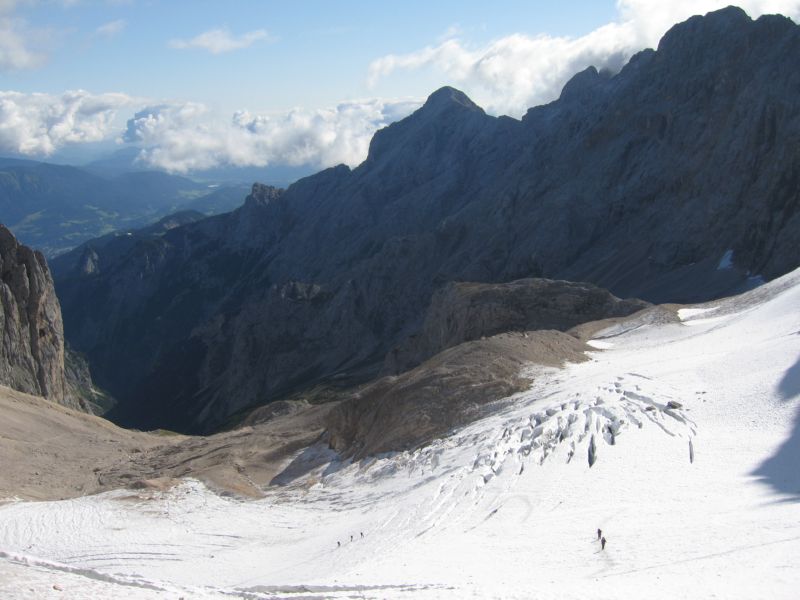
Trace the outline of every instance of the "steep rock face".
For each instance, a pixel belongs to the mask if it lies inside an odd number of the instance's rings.
[[[433,293],[451,280],[496,283],[536,277],[592,282],[620,297],[638,297],[652,302],[704,300],[738,291],[760,277],[769,279],[800,265],[800,70],[800,28],[783,17],[763,17],[753,22],[740,9],[730,8],[674,26],[657,49],[641,52],[615,76],[589,68],[568,84],[559,100],[530,110],[522,120],[490,117],[457,90],[442,88],[416,113],[375,134],[367,160],[355,170],[340,165],[299,181],[283,192],[256,186],[246,204],[235,212],[176,227],[159,236],[139,239],[115,254],[101,249],[82,268],[55,269],[71,345],[88,356],[98,382],[120,400],[119,419],[129,425],[201,431],[216,428],[242,408],[280,398],[289,391],[325,379],[374,375],[389,350],[420,330]]]
[[[17,390],[76,406],[76,400],[68,398],[64,372],[64,347],[63,328],[60,308],[46,262],[42,254],[20,244],[5,226],[0,225],[0,335],[2,342],[0,349],[0,383]]]
[[[589,284],[541,279],[526,279],[505,283],[490,284],[470,283],[451,283],[442,287],[434,294],[420,330],[387,354],[385,368],[390,373],[398,373],[414,367],[443,350],[465,342],[509,331],[546,330],[550,329],[565,331],[579,324],[609,318],[626,316],[648,307],[648,303],[637,300],[620,300],[605,290]]]
[[[789,98],[800,84],[797,73],[780,83],[773,82],[780,67],[798,53],[798,27],[785,17],[766,16],[753,23],[741,9],[729,8],[704,17],[695,17],[667,32],[657,52],[643,51],[616,77],[595,84],[594,93],[578,119],[568,118],[579,131],[574,140],[585,148],[583,153],[562,144],[553,161],[575,171],[575,183],[593,182],[591,186],[575,191],[571,209],[592,224],[587,242],[576,246],[581,252],[559,273],[566,278],[591,281],[623,295],[633,292],[649,300],[693,300],[738,290],[737,283],[756,273],[769,279],[792,268],[800,257],[791,247],[797,241],[800,224],[797,187],[790,189],[797,176],[798,155],[796,142],[800,128],[796,103]],[[729,250],[733,259],[727,268],[718,268]],[[535,109],[525,119],[533,124],[541,112]],[[553,220],[544,220],[539,228],[553,225]]]

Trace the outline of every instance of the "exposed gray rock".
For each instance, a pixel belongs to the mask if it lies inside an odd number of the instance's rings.
[[[528,388],[531,382],[520,373],[531,364],[561,366],[565,361],[578,362],[585,360],[585,345],[571,336],[557,331],[538,331],[527,333],[502,334],[481,340],[466,342],[442,352],[414,369],[396,377],[385,377],[367,386],[352,398],[337,405],[329,414],[326,421],[329,445],[339,453],[356,458],[392,451],[411,450],[444,435],[482,415],[491,403]]]
[[[178,227],[111,252],[97,248],[99,273],[87,276],[70,267],[59,271],[57,282],[70,343],[89,358],[96,381],[121,400],[115,417],[127,425],[197,431],[218,427],[239,411],[339,376],[356,380],[375,375],[389,350],[420,330],[434,291],[451,281],[504,282],[533,277],[588,281],[622,297],[637,297],[653,302],[696,302],[740,291],[756,274],[768,280],[800,265],[800,75],[800,28],[788,19],[773,16],[751,21],[740,9],[730,8],[673,27],[656,50],[640,52],[616,75],[586,70],[569,83],[558,101],[531,109],[522,120],[489,116],[457,90],[442,88],[417,112],[375,134],[366,161],[354,170],[340,165],[299,181],[283,192],[256,186],[246,204],[236,211]]]
[[[83,250],[80,258],[79,269],[80,274],[86,276],[92,275],[99,272],[99,257],[96,251],[91,246],[86,246]]]
[[[445,349],[464,342],[508,331],[542,330],[551,329],[566,331],[582,323],[609,318],[627,316],[650,305],[640,300],[620,300],[607,291],[590,284],[542,279],[524,279],[506,283],[485,284],[477,283],[451,283],[442,287],[434,294],[420,330],[387,354],[385,368],[388,373],[398,373],[413,367]]]
[[[265,207],[279,200],[284,190],[273,187],[257,183],[252,186],[251,192],[247,197],[245,201],[245,206],[250,207]]]
[[[75,402],[68,397],[64,373],[64,347],[63,328],[59,304],[44,256],[40,253],[18,243],[12,233],[4,226],[0,225],[0,340],[0,383],[17,390],[75,406]]]

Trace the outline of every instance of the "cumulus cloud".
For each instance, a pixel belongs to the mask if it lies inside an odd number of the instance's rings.
[[[188,40],[174,39],[169,42],[170,47],[178,49],[203,49],[213,54],[220,54],[246,48],[260,40],[269,39],[268,33],[262,29],[251,31],[238,36],[233,35],[228,29],[224,28],[208,30]]]
[[[48,156],[65,144],[101,141],[114,135],[114,117],[121,108],[131,105],[134,101],[128,95],[114,93],[94,95],[82,90],[66,92],[60,95],[38,94],[25,94],[17,92],[0,92],[0,150],[27,155]]]
[[[132,98],[124,94],[92,94],[80,91],[55,95],[0,92],[0,151],[45,156],[67,143],[93,142],[115,138],[141,146],[140,160],[149,166],[176,172],[186,172],[220,166],[263,166],[274,164],[329,166],[343,162],[354,167],[366,157],[371,138],[376,130],[407,115],[420,105],[419,101],[370,100],[346,102],[324,110],[298,109],[274,116],[240,111],[227,118],[220,117],[198,102],[156,102]],[[726,0],[676,0],[672,3],[649,0],[618,0],[618,19],[581,37],[509,35],[482,47],[472,47],[457,36],[463,35],[454,27],[434,45],[409,54],[385,56],[373,62],[369,72],[373,84],[400,70],[436,69],[445,74],[448,83],[457,84],[491,112],[519,115],[530,106],[555,99],[568,78],[589,65],[618,69],[636,50],[655,45],[669,26],[694,14],[721,8]],[[236,37],[225,31],[218,36],[209,32],[181,44],[222,52],[245,46],[267,35],[259,31]],[[800,14],[800,0],[743,0],[739,4],[753,17],[777,11],[797,19]],[[13,9],[14,1],[0,0],[0,69],[11,38],[2,35],[3,10]],[[123,119],[134,113],[121,133],[115,118]]]
[[[237,166],[265,166],[271,164],[328,166],[343,163],[355,166],[365,159],[372,136],[377,129],[405,116],[419,106],[420,102],[371,100],[342,103],[332,108],[318,110],[296,109],[284,114],[266,116],[239,110],[229,119],[221,119],[202,104],[190,102],[154,103],[141,108],[146,101],[120,93],[94,94],[78,89],[60,95],[30,94],[10,91],[0,92],[0,152],[42,157],[48,156],[67,144],[87,143],[114,139],[143,147],[138,160],[149,166],[173,172],[186,172],[224,165]],[[121,133],[117,117],[124,118],[126,111],[134,111],[138,109]]]
[[[221,165],[242,166],[265,166],[269,164],[310,165],[321,167],[344,163],[355,166],[366,158],[370,139],[377,129],[406,115],[419,106],[417,101],[398,101],[369,100],[343,103],[333,108],[318,110],[297,109],[278,116],[256,115],[240,110],[227,122],[216,121],[204,106],[192,103],[154,105],[141,110],[128,122],[123,141],[144,145],[140,160],[151,166],[174,172],[201,170]]]
[[[112,37],[123,31],[126,26],[126,21],[122,19],[118,19],[106,23],[98,27],[95,31],[96,34],[105,37]]]
[[[433,69],[443,74],[449,82],[459,86],[491,112],[519,116],[532,106],[548,102],[558,97],[561,89],[571,76],[591,65],[616,71],[636,52],[646,47],[654,47],[669,27],[695,14],[701,14],[727,6],[731,0],[678,0],[667,2],[659,0],[617,0],[618,19],[581,37],[533,36],[516,34],[501,38],[481,47],[473,47],[455,37],[408,54],[383,56],[370,64],[367,83],[374,87],[381,79],[401,70]],[[800,15],[800,0],[741,0],[738,4],[753,18],[770,13],[782,13],[797,20]]]

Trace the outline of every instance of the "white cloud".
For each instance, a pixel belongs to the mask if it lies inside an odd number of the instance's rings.
[[[619,69],[632,54],[646,47],[654,47],[669,27],[695,14],[701,14],[727,6],[731,0],[679,0],[667,2],[660,0],[617,0],[618,19],[581,37],[531,36],[516,34],[501,38],[485,46],[473,48],[459,39],[450,38],[434,46],[430,46],[408,54],[383,56],[370,64],[367,83],[373,87],[381,80],[400,70],[432,69],[444,75],[449,83],[460,87],[491,113],[519,116],[529,107],[548,102],[558,97],[561,89],[572,75],[592,65],[601,68]],[[796,19],[800,16],[800,0],[742,0],[738,4],[754,18],[767,13],[781,13]]]
[[[46,59],[46,54],[40,49],[41,39],[45,35],[44,31],[30,28],[24,20],[8,16],[3,16],[0,10],[0,71],[8,71],[29,69],[39,67]],[[13,7],[13,3],[7,4]]]
[[[206,50],[213,54],[218,54],[225,53],[249,47],[255,42],[260,40],[269,39],[269,35],[265,30],[261,29],[245,33],[238,36],[232,35],[228,29],[223,28],[206,31],[188,40],[184,40],[176,39],[169,42],[170,47],[178,49],[189,49],[196,48]]]
[[[112,21],[108,22],[98,27],[94,32],[98,35],[106,37],[112,37],[123,31],[126,26],[126,21],[122,19]]]
[[[295,109],[285,114],[268,116],[239,111],[229,119],[221,119],[202,104],[189,102],[150,104],[139,110],[128,120],[126,130],[120,134],[118,117],[145,105],[147,101],[119,93],[93,94],[79,89],[59,95],[31,94],[10,91],[0,92],[0,152],[42,157],[49,156],[65,145],[94,142],[116,139],[142,146],[140,160],[150,166],[174,172],[200,170],[222,165],[243,166],[265,166],[269,164],[310,165],[321,167],[344,163],[355,166],[365,159],[372,136],[377,129],[405,116],[418,107],[421,102],[371,100],[342,103],[333,108],[318,110]]]
[[[25,94],[17,92],[0,92],[0,150],[27,155],[49,155],[65,144],[101,141],[114,135],[114,118],[118,110],[135,102],[129,96],[114,93],[95,95],[80,90],[66,92],[58,96],[43,94]]]
[[[153,167],[181,173],[223,165],[250,166],[311,164],[322,168],[343,162],[354,167],[366,157],[370,139],[377,129],[403,117],[419,106],[419,101],[391,101],[376,99],[348,102],[324,110],[297,109],[281,115],[256,115],[243,110],[226,119],[214,114],[201,104],[189,102],[158,103],[118,94],[94,94],[78,91],[55,95],[0,92],[0,151],[46,156],[65,144],[107,140],[120,136],[117,120],[135,111],[121,139],[143,147],[139,160]],[[569,76],[589,65],[617,68],[635,51],[655,44],[670,25],[698,12],[707,12],[725,4],[724,0],[678,0],[669,3],[646,0],[618,0],[618,19],[579,38],[513,34],[476,49],[454,37],[410,54],[386,56],[372,63],[369,76],[375,83],[399,70],[437,69],[492,112],[519,115],[529,106],[554,99]],[[3,9],[12,10],[14,2],[0,0],[0,69],[9,64],[34,64],[38,59],[33,55],[26,57],[24,42],[12,60],[13,37],[2,35]],[[741,5],[752,16],[779,11],[795,18],[800,17],[800,0],[742,0]],[[219,52],[232,49],[228,42],[216,46],[202,42],[191,47],[217,48]],[[225,33],[236,48],[251,42],[243,39],[251,33],[236,39]],[[455,29],[446,34],[458,35]]]
[[[378,128],[406,115],[419,106],[417,101],[396,101],[368,100],[340,104],[334,108],[319,110],[297,109],[280,116],[262,116],[243,111],[235,113],[230,121],[222,122],[214,119],[204,106],[192,103],[155,105],[140,111],[129,122],[123,140],[145,146],[139,159],[151,166],[175,172],[184,172],[209,168],[221,165],[244,166],[263,166],[276,163],[294,165],[310,164],[321,167],[344,163],[354,166],[366,159],[370,139]]]

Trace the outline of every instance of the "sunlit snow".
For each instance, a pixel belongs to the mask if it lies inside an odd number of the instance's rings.
[[[589,361],[559,370],[539,370],[531,389],[510,399],[495,413],[423,449],[351,463],[332,461],[289,485],[270,489],[264,500],[248,501],[216,495],[191,479],[168,492],[124,490],[62,502],[10,502],[0,507],[0,595],[4,598],[178,598],[583,598],[796,598],[800,583],[800,426],[797,420],[800,386],[800,273],[794,273],[711,309],[682,309],[679,322],[599,332]],[[599,527],[608,543],[603,551],[596,538]],[[710,310],[714,318],[692,319]],[[304,452],[327,452],[323,445]]]

